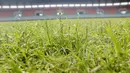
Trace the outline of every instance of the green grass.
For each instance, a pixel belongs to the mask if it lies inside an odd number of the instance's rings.
[[[0,25],[0,73],[129,73],[130,71],[130,23],[129,18],[113,18],[105,19],[107,18],[103,19],[65,19],[60,22],[59,20],[28,21],[14,22],[1,22]]]

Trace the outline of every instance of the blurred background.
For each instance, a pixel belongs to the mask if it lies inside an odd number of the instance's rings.
[[[55,19],[60,17],[61,18],[94,18],[99,18],[104,17],[102,18],[117,17],[130,17],[130,0],[0,0],[0,21],[5,21],[22,20],[31,20],[48,19]]]

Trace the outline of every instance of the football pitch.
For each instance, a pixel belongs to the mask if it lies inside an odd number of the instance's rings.
[[[28,21],[6,22],[0,22],[0,73],[130,73],[130,18],[97,18],[93,19],[66,19],[58,20],[60,19],[54,20],[44,20]]]

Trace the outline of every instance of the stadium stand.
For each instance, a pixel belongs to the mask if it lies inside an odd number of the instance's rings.
[[[72,0],[71,1],[65,0],[58,0],[54,1],[50,0],[51,1],[43,0],[45,1],[39,0],[36,1],[32,0],[22,0],[22,2],[17,2],[19,1],[15,0],[10,1],[10,0],[6,2],[3,0],[1,0],[0,3],[5,5],[1,5],[0,8],[0,21],[13,20],[28,20],[45,19],[54,19],[58,17],[59,17],[59,13],[57,12],[61,11],[62,13],[61,18],[78,18],[76,17],[85,18],[102,17],[130,17],[130,4],[129,0],[114,0],[116,1],[110,0],[91,0],[93,1],[87,0],[81,0],[80,2]],[[69,3],[66,2],[68,1]]]

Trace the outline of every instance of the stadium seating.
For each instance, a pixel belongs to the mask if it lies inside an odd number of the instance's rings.
[[[7,9],[3,10],[0,10],[0,18],[4,18],[9,17],[14,15],[12,14],[18,10],[12,9]]]
[[[36,9],[23,9],[25,10],[21,10],[23,11],[23,15],[27,17],[28,16],[34,16],[36,11],[38,10]]]
[[[77,18],[77,17],[79,14],[81,18],[96,17],[118,17],[125,16],[129,17],[130,15],[130,6],[125,6],[115,7],[109,6],[111,7],[63,7],[57,8],[59,7],[51,8],[39,8],[23,9],[1,9],[0,12],[0,20],[14,20],[15,17],[19,16],[20,20],[24,20],[24,19],[28,20],[33,19],[40,19],[57,18],[58,16],[57,14],[59,10],[62,10],[63,14],[64,15],[62,15],[64,19],[64,17],[71,18]]]

